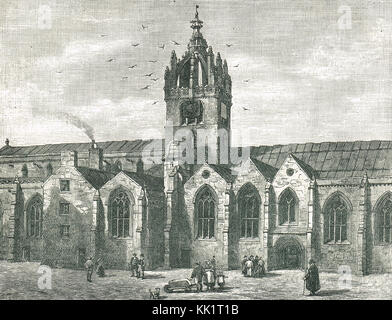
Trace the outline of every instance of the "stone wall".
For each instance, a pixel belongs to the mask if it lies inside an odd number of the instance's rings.
[[[339,267],[343,265],[350,267],[353,273],[358,273],[358,259],[362,258],[358,255],[357,238],[357,234],[359,226],[360,210],[360,200],[361,192],[358,185],[339,185],[341,186],[332,185],[330,186],[318,186],[318,194],[319,204],[316,213],[319,217],[319,238],[318,247],[316,251],[316,258],[318,261],[321,270],[324,270],[337,272]],[[330,242],[328,243],[324,243],[324,210],[327,200],[335,194],[340,194],[349,203],[350,209],[347,224],[347,240],[339,243]]]
[[[227,236],[229,225],[229,216],[225,206],[229,204],[227,200],[226,193],[228,186],[227,182],[217,173],[207,165],[203,165],[186,183],[184,189],[184,206],[183,210],[184,220],[178,230],[182,233],[180,249],[191,249],[191,265],[198,261],[203,262],[215,255],[217,261],[217,265],[228,269],[228,240]],[[209,187],[215,198],[216,203],[215,212],[215,234],[214,238],[208,239],[198,239],[195,228],[195,202],[198,192],[204,187]],[[209,178],[203,177],[202,172],[206,170],[210,173]]]
[[[43,239],[44,243],[43,262],[47,264],[57,265],[67,267],[82,267],[85,259],[88,255],[93,255],[95,250],[91,230],[93,226],[93,199],[96,191],[74,167],[61,167],[57,174],[48,179],[44,185],[44,235]],[[70,179],[70,191],[60,191],[60,179]],[[66,202],[70,204],[68,215],[61,215],[59,208],[61,202]],[[64,236],[60,237],[60,225],[70,225],[70,231],[69,237]]]
[[[376,183],[370,185],[369,206],[369,217],[370,215],[369,224],[368,240],[367,242],[369,247],[368,254],[369,272],[373,273],[377,273],[392,272],[392,243],[384,243],[380,242],[377,236],[377,212],[378,206],[384,198],[386,196],[392,193],[392,186],[389,184]]]
[[[0,260],[7,260],[9,252],[9,245],[10,227],[11,229],[10,223],[11,215],[13,218],[14,212],[11,212],[12,208],[11,204],[15,196],[12,192],[15,187],[15,184],[0,184],[0,207],[2,218],[2,231],[0,237]]]
[[[239,268],[241,264],[241,260],[244,255],[263,256],[264,254],[263,232],[265,219],[264,214],[265,188],[267,182],[265,177],[259,171],[251,160],[247,160],[241,167],[236,170],[237,174],[236,179],[233,184],[233,205],[231,218],[229,222],[230,230],[229,238],[231,239],[229,246],[229,268]],[[240,189],[249,184],[257,190],[259,200],[259,235],[255,238],[241,238],[240,231],[240,223],[241,223],[238,210],[238,198]]]

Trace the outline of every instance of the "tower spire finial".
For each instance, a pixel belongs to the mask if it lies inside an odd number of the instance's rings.
[[[199,32],[203,25],[203,20],[202,22],[199,18],[199,14],[198,11],[199,5],[196,5],[195,17],[194,18],[191,22],[191,28],[194,29],[195,32]]]

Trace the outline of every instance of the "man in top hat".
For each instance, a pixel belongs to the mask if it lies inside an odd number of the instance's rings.
[[[310,259],[309,264],[304,280],[306,283],[306,289],[310,291],[310,295],[315,295],[318,290],[320,290],[320,286],[318,269],[313,259]]]
[[[86,262],[85,265],[85,267],[87,271],[87,280],[88,282],[92,282],[92,273],[93,275],[94,264],[92,260],[92,257],[89,257]]]

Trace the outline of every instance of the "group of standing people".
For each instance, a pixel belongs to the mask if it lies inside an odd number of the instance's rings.
[[[242,274],[246,277],[262,277],[266,274],[265,267],[265,263],[262,257],[254,256],[253,255],[249,256],[249,257],[245,255],[242,261]]]
[[[139,278],[144,279],[145,263],[144,254],[140,254],[140,258],[138,258],[136,253],[134,253],[129,263],[129,268],[131,272],[131,277],[135,277]]]

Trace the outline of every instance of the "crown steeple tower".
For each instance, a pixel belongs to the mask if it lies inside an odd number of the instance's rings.
[[[196,6],[196,10],[194,18],[190,21],[193,32],[184,54],[180,60],[173,49],[169,66],[165,70],[165,84],[164,89],[166,105],[166,116],[167,126],[172,125],[175,133],[180,128],[189,128],[193,133],[195,140],[197,140],[198,129],[206,129],[210,131],[209,138],[215,141],[215,146],[210,146],[210,140],[208,143],[208,148],[215,148],[219,149],[219,142],[218,133],[219,129],[226,129],[229,137],[230,135],[230,124],[232,100],[231,91],[231,78],[229,74],[226,61],[222,62],[220,54],[218,53],[215,61],[213,50],[211,46],[209,47],[201,32],[203,26],[203,22],[199,17],[198,6]],[[196,159],[199,164],[201,159]]]

